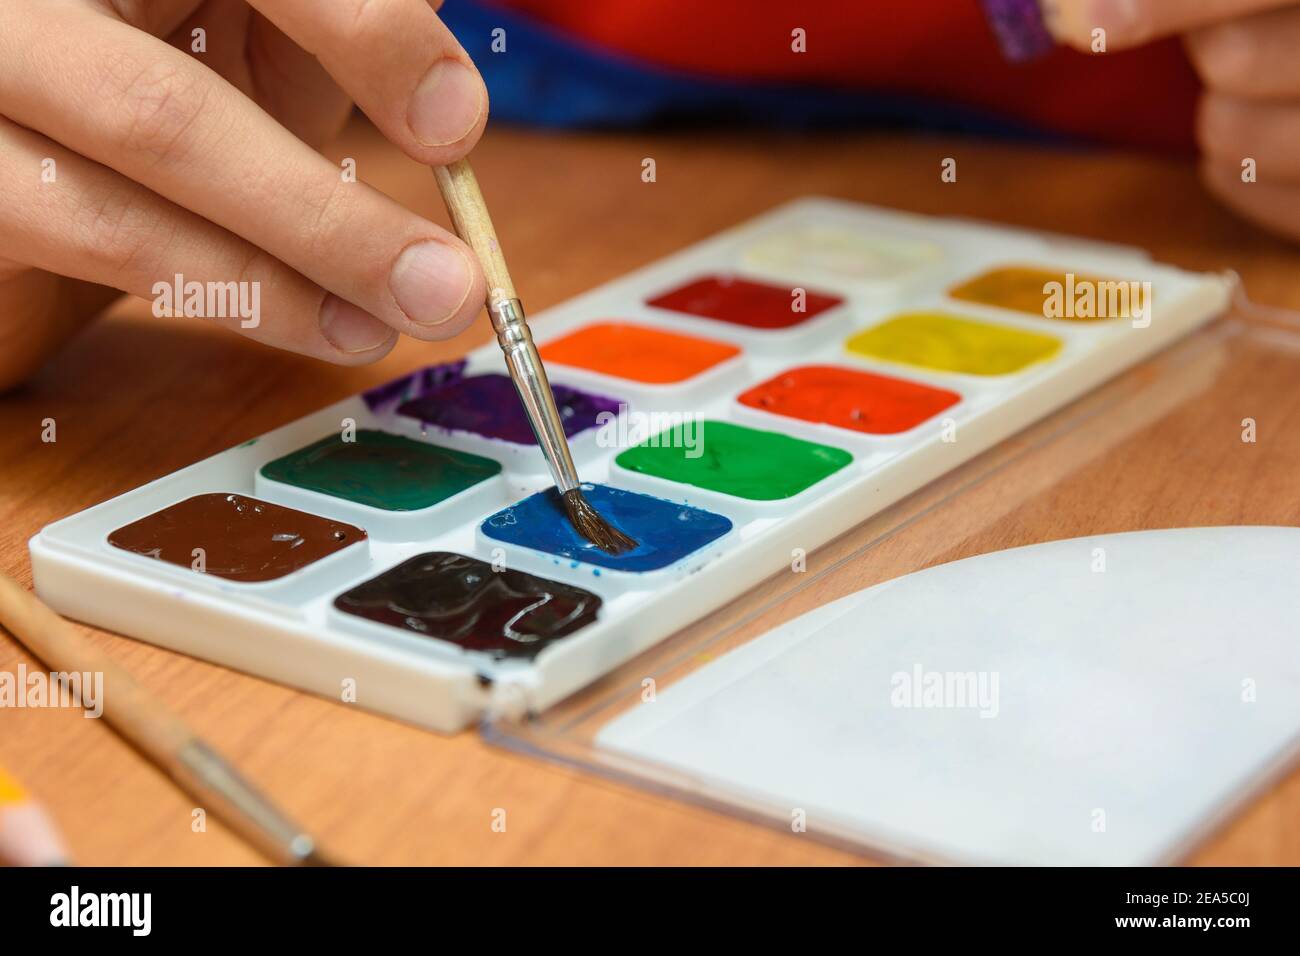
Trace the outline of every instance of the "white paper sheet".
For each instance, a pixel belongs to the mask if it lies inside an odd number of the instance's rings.
[[[1300,529],[1254,527],[1153,531],[1051,542],[934,567],[842,598],[723,656],[602,728],[597,746],[663,765],[700,792],[796,821],[804,813],[807,827],[924,859],[977,863],[1125,865],[1175,860],[1219,815],[1287,764],[1300,746]]]

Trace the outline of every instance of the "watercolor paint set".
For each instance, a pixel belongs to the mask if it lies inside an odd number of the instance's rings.
[[[542,712],[859,524],[1216,317],[1230,301],[1231,281],[1156,264],[1138,250],[966,221],[906,214],[811,197],[789,204],[530,318],[589,499],[640,546],[615,557],[584,543],[567,524],[494,343],[452,363],[422,368],[53,524],[31,540],[36,591],[54,608],[73,618],[440,731],[452,732],[478,720]]]

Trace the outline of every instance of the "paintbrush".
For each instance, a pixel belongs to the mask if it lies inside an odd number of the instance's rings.
[[[619,554],[637,547],[637,542],[605,520],[584,497],[563,426],[544,367],[533,340],[476,178],[467,160],[461,160],[447,166],[434,168],[435,177],[458,234],[476,253],[487,279],[487,309],[510,375],[554,481],[571,524],[581,536],[609,554]]]
[[[103,674],[104,717],[117,732],[168,773],[184,789],[267,856],[283,863],[311,866],[332,865],[320,853],[310,835],[281,812],[176,715],[66,621],[7,575],[0,574],[0,624],[54,672]]]

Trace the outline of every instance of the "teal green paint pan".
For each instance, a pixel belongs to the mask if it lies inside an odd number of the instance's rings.
[[[379,535],[406,537],[431,530],[421,522],[411,523],[412,513],[428,512],[433,518],[452,506],[473,502],[488,511],[502,491],[499,484],[501,465],[492,459],[376,430],[359,430],[350,442],[335,434],[263,465],[258,474],[258,488],[276,482],[276,496],[293,500],[297,506],[344,516]],[[459,516],[448,514],[444,520],[454,523]],[[481,494],[493,497],[491,501],[479,501]],[[394,534],[383,535],[386,527]]]

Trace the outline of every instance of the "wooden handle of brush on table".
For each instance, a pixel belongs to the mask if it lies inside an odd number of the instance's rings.
[[[263,796],[174,713],[89,641],[79,630],[7,575],[0,574],[0,624],[53,672],[102,674],[102,715],[118,733],[172,777],[183,788],[269,857],[291,864],[327,865],[328,861],[317,851],[313,838]],[[80,703],[85,704],[84,688]]]
[[[487,303],[489,308],[498,301],[516,299],[517,297],[489,212],[473,171],[467,160],[463,159],[446,166],[433,169],[440,190],[454,223],[457,234],[474,250],[487,279]]]
[[[7,575],[0,574],[0,623],[53,672],[103,674],[103,695],[112,700],[112,710],[105,709],[105,718],[138,748],[169,770],[178,752],[195,735],[185,724],[111,659],[96,647],[72,625]]]

